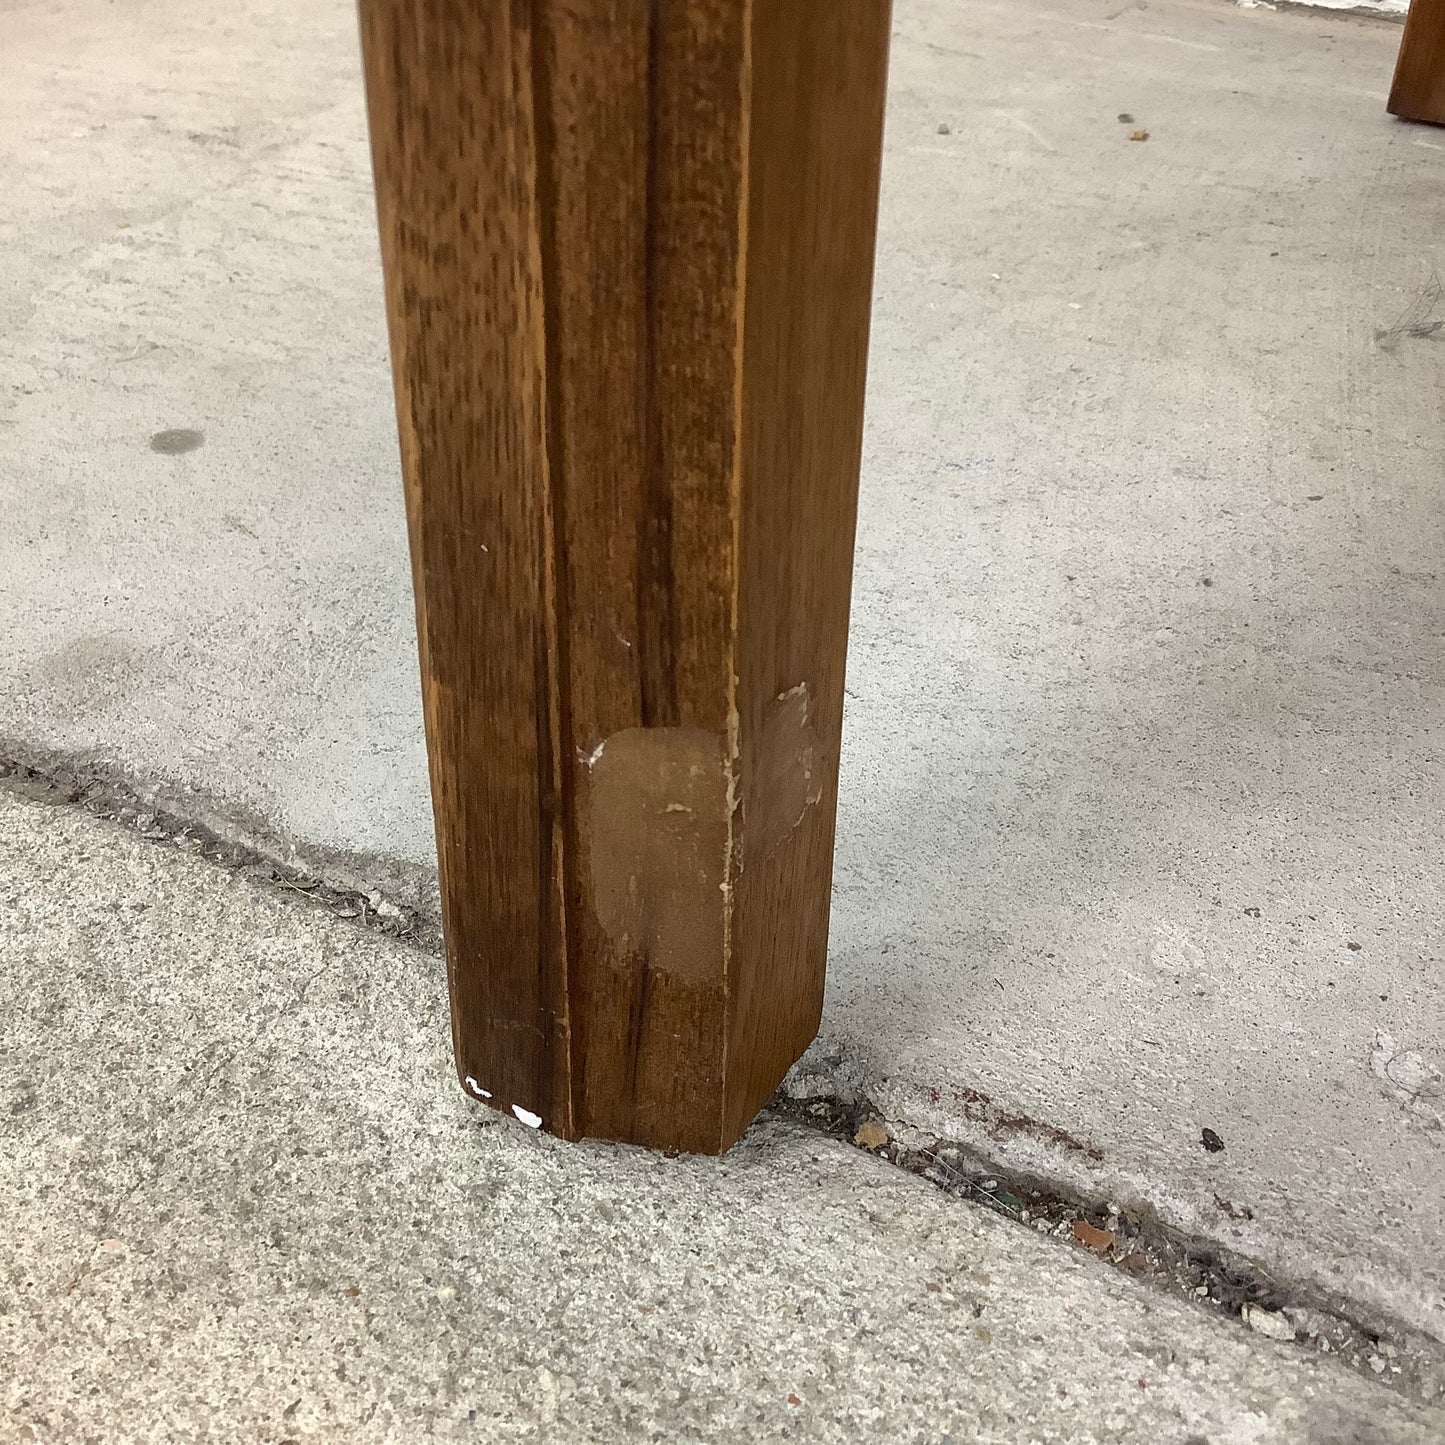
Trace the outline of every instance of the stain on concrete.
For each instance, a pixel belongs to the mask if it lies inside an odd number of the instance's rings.
[[[149,447],[152,452],[164,455],[180,455],[197,449],[204,443],[204,433],[200,430],[184,428],[177,428],[158,431],[150,437]]]
[[[114,705],[117,700],[134,691],[138,684],[143,663],[140,652],[124,638],[108,633],[90,633],[77,636],[38,661],[30,671],[27,687],[51,707],[62,706],[74,717],[92,716]]]
[[[1066,1131],[1013,1110],[999,1107],[987,1093],[970,1087],[961,1087],[948,1091],[948,1097],[939,1089],[928,1087],[922,1091],[934,1104],[949,1105],[964,1118],[981,1126],[989,1137],[1000,1142],[1022,1136],[1069,1154],[1081,1156],[1098,1163],[1104,1159],[1103,1151],[1080,1140]]]

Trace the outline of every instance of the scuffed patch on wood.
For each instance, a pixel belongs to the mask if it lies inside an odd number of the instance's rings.
[[[823,795],[821,748],[810,713],[810,697],[806,683],[800,683],[776,697],[765,715],[760,736],[752,753],[757,773],[749,788],[749,796],[756,799],[755,816],[745,819],[743,864],[767,858],[779,848]]]
[[[722,980],[724,961],[724,919],[728,837],[728,776],[723,735],[698,728],[627,728],[609,736],[589,758],[584,815],[590,903],[601,929],[622,954],[643,956],[651,970],[679,977]]]

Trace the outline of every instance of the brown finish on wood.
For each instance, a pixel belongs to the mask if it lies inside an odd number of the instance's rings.
[[[815,1033],[821,1009],[889,16],[888,0],[486,0],[361,0],[360,7],[403,470],[406,486],[457,1064],[468,1091],[565,1137],[598,1136],[709,1153],[728,1147]]]
[[[1387,112],[1408,120],[1445,124],[1445,0],[1411,0],[1387,105]]]

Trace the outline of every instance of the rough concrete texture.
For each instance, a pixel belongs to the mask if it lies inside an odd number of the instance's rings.
[[[0,795],[0,993],[8,1008],[0,1084],[0,1439],[7,1441],[768,1440],[1271,1442],[1432,1442],[1445,1421],[1294,1346],[1272,1343],[937,1192],[921,1181],[797,1126],[764,1122],[721,1162],[558,1143],[465,1101],[447,1056],[445,989],[437,960],[97,819]]]
[[[1445,1146],[1439,1076],[1445,1027],[1441,646],[1445,347],[1436,336],[1445,136],[1388,119],[1381,108],[1400,31],[1379,22],[1171,3],[1118,13],[1119,6],[904,6],[893,82],[853,645],[827,1034],[880,1075],[889,1112],[976,1141],[1013,1162],[1140,1200],[1292,1277],[1364,1302],[1445,1338]],[[1021,1115],[1064,1131],[1102,1159],[1004,1120]],[[1225,1141],[1222,1153],[1200,1146],[1206,1125]]]
[[[961,1139],[1013,1167],[1138,1205],[1253,1257],[1282,1278],[1445,1341],[1445,1162],[1440,847],[1442,337],[1436,324],[1445,136],[1383,115],[1399,27],[1378,21],[1189,1],[898,2],[892,76],[829,995],[811,1079],[868,1090],[894,1119]],[[331,873],[427,894],[432,846],[353,15],[344,0],[302,7],[247,0],[221,7],[48,0],[0,16],[0,177],[6,202],[0,472],[0,729],[10,750],[90,756],[194,811],[326,856]],[[153,433],[201,430],[196,448],[151,450]]]
[[[71,750],[95,750],[192,807],[334,850],[386,856],[434,869],[411,601],[353,5],[109,3],[84,2],[13,7],[0,20],[0,182],[8,196],[1,309],[4,452],[0,465],[1,732]],[[177,429],[201,432],[199,448],[154,451],[152,436]]]

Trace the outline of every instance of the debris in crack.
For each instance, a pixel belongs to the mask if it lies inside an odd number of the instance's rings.
[[[887,1129],[880,1123],[874,1120],[868,1120],[859,1125],[853,1136],[853,1142],[860,1148],[871,1150],[884,1146],[890,1141]]]
[[[1047,1236],[1088,1247],[1099,1258],[1148,1285],[1193,1302],[1262,1335],[1338,1358],[1342,1363],[1417,1399],[1433,1400],[1445,1389],[1445,1352],[1436,1341],[1402,1326],[1391,1328],[1387,1339],[1373,1325],[1350,1316],[1348,1303],[1309,1297],[1306,1288],[1286,1288],[1261,1266],[1214,1241],[1191,1236],[1164,1223],[1146,1204],[1125,1207],[1106,1199],[1089,1199],[1057,1183],[1015,1175],[961,1143],[925,1136],[922,1140],[905,1128],[891,1134],[879,1123],[880,1111],[864,1096],[845,1102],[835,1095],[800,1097],[780,1091],[765,1111],[858,1146],[960,1198]],[[1231,1219],[1252,1219],[1251,1210],[1216,1199],[1222,1214]]]
[[[1081,1242],[1109,1264],[1177,1296],[1188,1297],[1282,1343],[1286,1326],[1298,1348],[1314,1349],[1418,1399],[1436,1399],[1445,1388],[1445,1352],[1439,1343],[1390,1321],[1382,1332],[1368,1321],[1352,1317],[1352,1303],[1283,1287],[1261,1267],[1215,1242],[1192,1237],[1163,1223],[1147,1205],[1125,1209],[1103,1198],[1090,1199],[1046,1180],[1015,1175],[960,1143],[934,1138],[912,1143],[893,1136],[861,1089],[846,1104],[836,1096],[777,1095],[768,1112],[863,1147],[896,1166],[926,1178],[939,1188],[1045,1235]],[[0,755],[0,784],[23,796],[58,806],[76,806],[134,831],[141,836],[326,908],[333,914],[436,951],[440,932],[431,916],[390,902],[374,887],[363,891],[330,885],[300,865],[283,862],[180,816],[126,783],[69,764],[47,769]],[[1023,1136],[1099,1164],[1102,1152],[1045,1123],[1015,1114],[976,1090],[960,1092],[965,1117],[978,1122],[991,1140]],[[1216,1195],[1213,1202],[1227,1218],[1249,1221],[1254,1212]],[[1206,1127],[1200,1141],[1209,1152],[1223,1151],[1224,1139]]]
[[[1108,1252],[1114,1244],[1114,1235],[1111,1230],[1097,1227],[1083,1219],[1076,1219],[1072,1225],[1072,1236],[1076,1242],[1093,1251],[1102,1254]]]
[[[363,891],[330,885],[301,866],[269,859],[256,850],[222,838],[208,828],[156,805],[122,782],[89,778],[84,769],[47,771],[12,758],[0,757],[0,782],[30,799],[58,806],[74,806],[128,828],[160,846],[168,845],[227,869],[254,882],[300,896],[342,918],[425,947],[437,947],[436,927],[416,910],[386,899],[378,890]]]
[[[1241,1316],[1244,1322],[1251,1330],[1277,1340],[1286,1340],[1293,1341],[1295,1337],[1295,1328],[1287,1316],[1280,1312],[1268,1310],[1253,1304],[1245,1304],[1242,1309]]]

